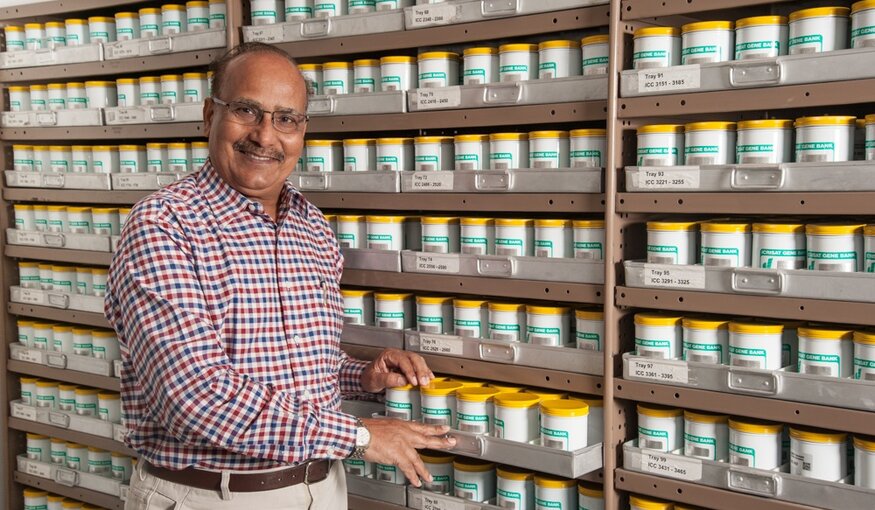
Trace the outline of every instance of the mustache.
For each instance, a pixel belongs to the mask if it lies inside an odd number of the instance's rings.
[[[246,140],[242,140],[234,143],[232,148],[236,151],[250,153],[260,157],[265,157],[275,159],[282,163],[285,158],[285,154],[279,151],[264,148]]]

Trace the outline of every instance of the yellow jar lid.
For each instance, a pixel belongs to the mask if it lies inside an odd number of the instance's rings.
[[[4,31],[7,32],[23,32],[24,28],[20,26],[14,26],[10,25],[4,27]]]
[[[146,146],[147,149],[166,149],[168,145],[167,143],[147,143]]]
[[[495,464],[491,462],[470,458],[464,459],[456,459],[453,463],[454,469],[465,472],[487,472],[495,469]]]
[[[686,317],[681,321],[684,328],[704,330],[709,330],[728,329],[729,325],[729,320],[716,319],[700,318]]]
[[[790,428],[790,436],[793,438],[809,442],[822,443],[829,443],[833,444],[846,442],[847,438],[847,434],[843,433],[827,431],[823,431],[815,429],[792,426]]]
[[[26,145],[14,144],[13,146],[13,150],[32,150],[33,145]]]
[[[503,383],[497,382],[491,382],[486,385],[492,388],[498,389],[500,393],[518,393],[524,390],[524,386],[520,386]]]
[[[853,334],[853,340],[855,343],[868,344],[875,345],[875,332],[871,331],[855,331]]]
[[[585,496],[596,499],[603,499],[604,495],[602,486],[591,482],[580,481],[578,484],[578,493]]]
[[[380,65],[380,59],[358,59],[353,61],[353,67],[374,67]]]
[[[538,388],[528,388],[524,390],[524,394],[525,393],[537,395],[542,401],[563,399],[567,397],[567,393],[553,390],[542,389]]]
[[[684,125],[670,124],[657,124],[655,125],[650,125],[640,126],[637,130],[637,134],[650,134],[663,133],[680,134],[684,132]]]
[[[66,206],[62,205],[50,205],[46,206],[48,211],[53,212],[67,211],[66,210]]]
[[[337,215],[338,221],[345,222],[360,222],[364,220],[364,216],[360,215]]]
[[[459,217],[442,217],[428,216],[424,216],[420,218],[421,224],[436,225],[440,225],[459,224]]]
[[[147,148],[143,145],[120,145],[119,148],[120,151],[145,151],[146,149]]]
[[[65,498],[65,496],[57,495],[50,494],[49,496],[48,494],[48,500],[49,502],[58,503],[62,502]]]
[[[352,68],[351,62],[344,62],[335,61],[331,62],[327,62],[323,63],[323,70],[334,69],[348,69]]]
[[[793,224],[789,223],[785,224],[757,223],[752,224],[752,231],[755,233],[784,233],[789,234],[804,233],[805,229],[805,224]]]
[[[796,127],[818,126],[855,126],[856,117],[850,116],[814,116],[812,117],[801,117],[796,119],[795,124]]]
[[[538,44],[520,43],[514,44],[505,44],[499,46],[499,53],[512,52],[534,52],[538,50]]]
[[[41,29],[45,26],[41,23],[25,23],[25,29],[33,29],[31,30],[37,29]]]
[[[19,268],[31,268],[38,267],[40,264],[36,262],[23,261],[18,263]],[[35,204],[34,209],[38,207],[45,208],[45,206],[36,206]]]
[[[98,394],[100,390],[92,388],[78,388],[75,390],[75,394],[84,396],[91,395],[96,395]]]
[[[65,19],[65,21],[64,21],[66,25],[83,25],[87,24],[87,20],[83,19]]]
[[[31,326],[35,323],[33,322],[35,321],[29,320],[20,319],[15,322],[19,326],[26,327]]]
[[[535,394],[527,392],[511,392],[507,391],[498,393],[494,398],[495,405],[510,408],[530,408],[539,404],[541,397]]]
[[[609,43],[610,37],[606,34],[601,34],[597,35],[593,35],[581,38],[581,45],[602,44]]]
[[[168,143],[167,145],[169,149],[188,149],[189,145],[186,143],[180,143],[175,142],[171,143]]]
[[[116,80],[116,84],[119,85],[134,85],[138,83],[138,79],[134,78],[120,78]]]
[[[570,313],[570,307],[554,307],[531,305],[526,305],[526,309],[527,313],[533,314],[544,315],[554,315],[558,314],[562,315],[566,315]]]
[[[647,230],[662,231],[695,231],[700,222],[672,222],[650,221],[647,224]]]
[[[572,224],[573,228],[590,229],[601,229],[605,228],[605,220],[573,220]]]
[[[333,147],[342,146],[343,141],[339,140],[328,140],[310,139],[305,142],[307,147]]]
[[[606,130],[597,128],[595,129],[576,129],[570,131],[570,137],[606,137]]]
[[[470,48],[463,49],[463,56],[474,55],[498,55],[498,49],[494,47],[474,47]]]
[[[460,225],[471,226],[485,226],[494,224],[495,219],[491,218],[465,217],[460,218]]]
[[[66,84],[62,83],[49,83],[46,87],[50,90],[62,90],[66,88]]]
[[[489,135],[481,134],[468,134],[464,135],[456,135],[454,138],[455,142],[484,142],[489,140]]]
[[[433,59],[446,60],[459,60],[459,54],[452,52],[445,52],[435,51],[433,52],[425,52],[418,55],[418,60],[420,61]]]
[[[535,486],[551,489],[565,489],[575,487],[577,484],[577,480],[564,478],[543,474],[539,474],[534,477]]]
[[[12,92],[28,92],[30,87],[26,86],[17,86],[13,85],[8,87],[8,90]]]
[[[89,452],[100,453],[108,453],[107,450],[102,449],[100,448],[88,446],[87,448]]]
[[[91,271],[93,274],[100,275],[108,274],[108,268],[92,268]]]
[[[164,11],[181,11],[185,10],[185,6],[177,4],[166,4],[161,6],[161,10]]]
[[[793,127],[793,121],[788,119],[763,119],[759,120],[751,120],[739,121],[737,124],[737,130],[764,129],[789,129]]]
[[[409,298],[413,296],[411,293],[389,293],[379,292],[374,294],[375,299],[379,301],[402,301]]]
[[[17,211],[24,211],[33,210],[33,206],[29,204],[13,204],[13,209]],[[27,267],[29,266],[24,266]]]
[[[346,289],[341,289],[341,293],[343,297],[364,297],[373,295],[373,291],[368,290]]]
[[[862,0],[852,4],[851,12],[854,13],[861,11],[875,8],[875,0]]]
[[[48,497],[48,493],[49,492],[30,488],[24,488],[23,493],[24,497],[28,497],[32,498],[37,497]]]
[[[604,313],[602,310],[594,309],[579,309],[575,311],[575,317],[579,319],[588,320],[600,321],[604,320]]]
[[[208,142],[204,141],[193,141],[195,142],[191,142],[191,147],[194,148],[200,148],[205,149],[209,147],[209,146]]]
[[[643,510],[672,510],[674,505],[670,502],[653,498],[650,498],[638,495],[630,495],[630,505],[637,507]]]
[[[369,223],[394,224],[403,223],[408,217],[402,216],[384,216],[368,215],[365,220]]]
[[[160,75],[160,80],[162,83],[165,82],[177,81],[181,79],[181,76],[177,74],[169,74],[165,75]]]
[[[566,131],[557,131],[555,130],[551,131],[533,131],[528,134],[529,139],[540,139],[563,138],[568,138],[570,134]]]
[[[36,385],[37,387],[46,388],[50,388],[57,387],[60,383],[57,381],[49,381],[39,380],[41,381],[37,381]]]
[[[111,392],[101,392],[97,394],[100,399],[109,400],[120,400],[120,395],[119,393]]]
[[[388,56],[380,58],[380,64],[412,64],[416,63],[416,58],[409,56]]]
[[[698,22],[686,24],[681,27],[682,33],[686,33],[698,31],[715,30],[734,30],[734,23],[731,21],[704,21],[702,22]]]
[[[455,307],[460,308],[481,308],[489,302],[485,300],[455,299],[453,302]]]
[[[48,90],[46,85],[36,84],[33,85],[29,85],[29,90],[34,91],[44,91]]]
[[[413,144],[413,138],[378,138],[376,143],[379,145],[396,145],[409,144]]]
[[[68,89],[71,88],[84,88],[86,83],[82,82],[67,82],[66,85]]]
[[[49,439],[48,436],[43,435],[34,433],[27,433],[26,435],[27,439],[33,439],[38,440],[45,439]]]
[[[636,313],[634,317],[634,322],[636,325],[655,326],[675,326],[682,322],[683,317],[679,315],[673,315],[654,313]]]
[[[195,7],[208,7],[209,3],[208,1],[198,0],[193,0],[185,2],[185,6],[188,8]]]
[[[183,73],[183,79],[206,79],[206,73],[196,72],[186,72],[188,73]]]
[[[116,146],[92,146],[92,151],[95,152],[108,152],[115,151],[119,148]]]
[[[852,340],[854,333],[852,330],[816,328],[812,327],[799,327],[797,334],[800,337],[823,340]]]
[[[102,22],[107,23],[114,23],[115,21],[116,20],[112,17],[102,16],[95,16],[91,17],[88,17],[88,22],[91,23],[98,23]]]
[[[92,332],[93,331],[89,328],[75,327],[72,330],[74,334],[89,334],[89,336]],[[86,270],[90,273],[90,268],[77,268],[77,272],[84,270]]]
[[[298,64],[298,67],[300,71],[321,71],[322,69],[322,64],[317,64],[310,63],[306,64]]]
[[[585,402],[592,409],[593,407],[600,408],[604,406],[604,401],[603,397],[598,396],[582,395],[575,395],[573,394],[568,396],[569,400]]]
[[[728,423],[730,428],[740,432],[752,434],[780,434],[783,430],[783,424],[759,420],[735,418],[729,418]]]
[[[455,298],[446,296],[416,296],[416,304],[433,305],[439,305],[450,302]]]
[[[808,224],[806,227],[806,233],[814,235],[856,235],[862,233],[863,229],[865,225],[841,224]]]
[[[535,227],[546,228],[567,228],[571,226],[571,221],[564,219],[536,219],[534,222]]]
[[[853,442],[856,447],[862,449],[872,452],[875,452],[875,438],[863,436],[853,436]]]
[[[685,420],[703,423],[727,423],[729,418],[728,415],[701,412],[697,411],[685,410],[683,412]]]
[[[36,377],[27,376],[23,376],[19,378],[19,380],[21,384],[34,384],[38,382],[40,380]]]
[[[67,206],[67,211],[77,213],[88,212],[92,211],[92,207],[71,206]],[[75,269],[73,268],[68,268],[71,269]]]
[[[517,303],[509,303],[489,302],[488,307],[489,311],[504,312],[518,312],[524,310],[526,305]]]
[[[750,224],[746,223],[735,223],[716,221],[711,222],[703,222],[699,225],[702,232],[717,233],[745,233],[750,232],[751,228]]]
[[[736,122],[714,121],[708,122],[701,122],[689,123],[684,126],[685,132],[718,130],[722,131],[727,130],[735,130],[736,126]]]
[[[575,48],[579,46],[576,41],[568,40],[551,40],[549,41],[545,41],[538,44],[538,51],[548,49],[570,49]]]
[[[72,326],[56,325],[52,327],[53,332],[72,332]]]
[[[447,382],[448,381],[460,383],[464,388],[477,387],[486,387],[486,381],[464,378],[458,377],[446,378]]]
[[[786,17],[782,16],[757,16],[755,17],[750,17],[741,19],[736,22],[736,29],[754,26],[773,25],[786,25],[788,21]]]
[[[589,406],[584,402],[565,399],[554,399],[550,400],[541,400],[540,405],[541,413],[552,416],[567,417],[574,417],[587,416],[589,413]]]
[[[161,81],[160,77],[156,76],[145,76],[139,78],[139,82],[142,84],[143,83],[157,83]]]
[[[342,142],[344,146],[372,146],[376,145],[376,139],[363,138],[361,139],[344,139]]]
[[[79,386],[75,384],[65,383],[60,383],[58,387],[62,391],[75,391]],[[66,442],[62,439],[57,439],[53,438],[53,442],[57,441],[58,442]],[[78,328],[71,328],[75,332]]]
[[[528,139],[528,133],[493,133],[489,135],[490,141],[522,141]]]
[[[65,26],[63,22],[54,21],[50,21],[45,23],[46,28],[64,28],[64,25]]]
[[[456,396],[457,400],[472,402],[486,402],[492,400],[496,395],[500,393],[500,389],[484,386],[477,387],[465,387],[456,391]]]
[[[415,143],[448,143],[453,141],[453,137],[449,136],[418,136],[414,138]]]
[[[533,480],[535,476],[534,472],[523,468],[518,468],[518,467],[502,465],[496,468],[496,474],[498,478],[502,478],[506,480],[521,481],[526,481]]]
[[[410,385],[412,384],[408,384],[406,385],[393,387],[389,389],[396,391],[413,391],[415,388],[418,392],[418,386]]]
[[[66,444],[68,448],[72,448],[77,449],[84,448],[84,446],[80,444],[73,442],[68,441]]]
[[[85,88],[98,87],[113,87],[117,84],[113,81],[85,81]]]
[[[670,417],[679,417],[683,415],[683,409],[653,404],[643,404],[639,403],[637,406],[637,413],[647,416],[662,418]]]
[[[633,38],[652,36],[667,36],[678,37],[681,33],[679,29],[674,27],[645,27],[634,30]]]
[[[139,14],[134,12],[118,12],[113,16],[117,19],[126,19],[139,18]]]
[[[850,9],[846,7],[821,7],[817,8],[810,8],[792,12],[789,17],[789,22],[792,22],[808,18],[834,16],[847,17],[850,11]]]
[[[431,383],[425,386],[420,386],[420,393],[424,395],[433,396],[443,396],[453,394],[458,390],[464,387],[462,383],[454,381],[432,381]]]
[[[729,332],[745,334],[781,334],[784,329],[784,324],[764,323],[755,323],[730,321],[729,326]]]
[[[437,464],[451,464],[455,460],[456,456],[452,454],[428,450],[418,451],[420,457],[424,463]]]
[[[531,227],[533,224],[533,220],[529,219],[500,218],[495,219],[495,226],[508,227]]]

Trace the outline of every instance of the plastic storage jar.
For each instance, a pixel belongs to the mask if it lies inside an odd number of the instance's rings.
[[[466,135],[456,135],[454,138],[454,154],[455,170],[482,170],[488,168],[489,148],[489,136],[482,134],[470,134]]]
[[[530,257],[534,255],[534,231],[533,227],[534,221],[530,219],[517,219],[499,218],[495,220],[495,254],[521,257],[526,256]]]
[[[117,100],[117,105],[120,107],[130,107],[138,105],[140,93],[138,80],[134,78],[121,78],[116,80]]]
[[[141,145],[119,145],[119,171],[123,173],[147,172],[146,155],[146,147]]]
[[[120,351],[118,339],[114,331],[110,330],[95,330],[91,332],[92,342],[92,356],[97,359],[103,359],[111,361],[120,359]]]
[[[572,233],[570,220],[554,219],[539,219],[534,221],[535,229],[534,241],[535,242],[535,257],[560,258],[568,258],[572,257]]]
[[[452,297],[416,296],[417,312],[417,330],[424,333],[439,334],[452,334],[453,316]]]
[[[25,48],[25,42],[26,40],[24,27],[18,26],[10,25],[4,27],[5,39],[6,47],[5,52],[23,51]]]
[[[341,95],[350,93],[353,89],[353,70],[351,62],[327,62],[323,64],[323,80],[321,93],[328,95]]]
[[[534,473],[526,469],[507,466],[501,466],[496,469],[497,485],[496,506],[521,510],[535,510],[535,490],[534,481],[535,477]]]
[[[34,331],[33,336],[33,347],[42,350],[49,350],[53,343],[53,325],[50,323],[35,322],[33,326]],[[49,265],[48,274],[49,272],[49,282],[46,286],[42,273],[40,288],[44,290],[51,290],[51,266]],[[40,267],[41,273],[44,268]],[[31,405],[36,405],[35,403]]]
[[[186,31],[191,32],[210,29],[210,9],[208,1],[189,1],[185,3],[186,13]]]
[[[542,446],[567,451],[575,451],[585,447],[588,443],[587,435],[589,407],[585,402],[565,399],[554,399],[540,401],[540,437]]]
[[[740,60],[762,58],[772,58],[787,54],[788,32],[788,19],[783,16],[757,16],[737,20],[735,27],[735,60]]]
[[[29,111],[31,107],[30,90],[28,86],[10,86],[7,88],[9,95],[9,111],[13,112],[24,111]]]
[[[123,41],[135,39],[139,39],[141,37],[140,30],[140,23],[139,14],[134,12],[115,12],[115,18],[117,37],[117,41]]]
[[[805,225],[788,223],[754,223],[752,227],[752,266],[762,268],[793,269],[801,269],[805,267],[806,251]]]
[[[311,172],[339,172],[343,170],[344,161],[343,150],[343,142],[339,140],[315,140],[311,139],[306,141],[306,171]]]
[[[676,359],[681,357],[682,351],[682,317],[670,315],[653,313],[636,313],[634,317],[636,355],[646,357],[669,359]]]
[[[398,293],[374,293],[375,309],[375,322],[378,327],[393,329],[408,329],[414,327],[415,321],[414,303],[412,294]]]
[[[299,64],[299,69],[307,84],[309,93],[313,95],[320,95],[322,92],[323,73],[321,64]]]
[[[804,54],[824,52],[848,48],[848,15],[850,10],[846,7],[820,7],[800,10],[791,13],[789,17],[789,39],[788,44],[789,54]]]
[[[553,307],[526,305],[526,342],[532,344],[563,347],[570,343],[570,334],[571,328],[570,309],[566,307]]]
[[[23,171],[27,172],[34,171],[34,161],[33,146],[29,145],[23,145],[15,144],[13,147],[13,167],[15,171]]]
[[[453,137],[443,136],[422,136],[414,138],[415,147],[414,168],[415,171],[426,171],[453,170],[454,166],[454,141]]]
[[[489,302],[488,306],[489,312],[488,316],[489,320],[488,326],[490,339],[495,340],[514,342],[518,342],[523,341],[523,332],[526,322],[525,305],[521,304]]]
[[[77,285],[76,278],[76,272],[74,267],[68,266],[52,265],[52,290],[68,293],[72,293]],[[90,346],[87,354],[90,355]],[[68,229],[64,231],[70,231]],[[72,206],[68,208],[73,208]]]
[[[853,160],[853,144],[856,118],[851,116],[821,116],[798,118],[795,123],[796,131],[795,162],[840,162]]]
[[[33,146],[34,160],[34,171],[41,172],[50,172],[51,166],[51,152],[49,146],[40,146],[36,145]]]
[[[862,436],[856,436],[853,438],[854,450],[854,485],[871,489],[875,488],[875,438]]]
[[[284,5],[285,21],[298,21],[313,17],[313,12],[314,0],[285,0]]]
[[[847,476],[848,460],[848,451],[847,434],[824,431],[800,427],[790,427],[790,474],[830,481],[839,481]]]
[[[67,206],[67,232],[78,234],[91,234],[92,212],[91,207]]]
[[[798,331],[798,372],[801,373],[829,377],[850,378],[853,373],[853,331],[810,327],[800,327]]]
[[[483,255],[490,254],[494,254],[495,242],[494,243],[495,230],[494,226],[495,220],[490,218],[480,218],[464,217],[460,219],[460,243],[461,253],[466,254],[478,254]]]
[[[344,139],[342,143],[343,145],[343,170],[348,172],[367,171],[373,171],[377,169],[376,164],[376,139]]]
[[[40,288],[40,277],[38,263],[34,262],[19,262],[18,266],[19,272],[19,283],[22,288]],[[29,338],[31,338],[30,343],[32,343],[32,333]]]
[[[552,169],[561,168],[566,168],[570,166],[569,153],[569,139],[568,132],[562,131],[535,131],[529,133],[529,159],[531,168],[548,168]]]
[[[647,225],[647,263],[692,265],[696,263],[696,240],[697,222],[665,222],[649,221]]]
[[[119,393],[111,392],[100,392],[98,395],[98,419],[112,423],[120,423],[121,419],[121,402]]]
[[[57,173],[65,173],[70,171],[72,166],[72,153],[71,146],[50,146],[50,162],[49,171]]]
[[[458,217],[424,217],[420,218],[422,230],[422,251],[437,253],[460,253],[460,230]]]
[[[426,469],[432,475],[432,482],[430,483],[423,481],[423,489],[442,494],[449,494],[453,491],[454,473],[454,468],[453,463],[456,457],[452,454],[434,451],[425,450],[418,453]]]
[[[630,510],[674,510],[675,506],[670,502],[653,498],[637,495],[630,495],[629,499],[630,505]]]
[[[865,159],[870,161],[875,159],[875,114],[865,116],[865,136],[864,149]]]
[[[41,49],[45,43],[46,34],[44,25],[40,23],[26,23],[24,27],[25,33],[25,39],[26,49],[31,50]]]
[[[209,0],[210,27],[211,29],[220,28],[224,29],[226,27],[227,9],[227,5],[226,0]]]
[[[734,55],[734,24],[729,21],[705,21],[682,25],[682,40],[681,65],[714,63],[732,60]]]
[[[93,168],[93,161],[92,146],[73,145],[71,154],[72,162],[71,171],[79,173],[90,172]]]
[[[377,169],[383,171],[411,171],[414,167],[414,143],[413,138],[380,138],[376,140],[377,147],[376,151],[377,157]]]
[[[539,438],[539,408],[540,396],[529,393],[521,393],[501,392],[494,396],[494,428],[493,433],[495,437],[502,438],[507,440],[527,443]]]
[[[604,493],[601,485],[595,483],[579,481],[578,484],[578,510],[604,510]]]
[[[456,392],[464,386],[461,383],[453,381],[432,381],[428,386],[420,386],[422,422],[431,425],[446,425],[451,427],[455,426],[456,420]]]
[[[647,27],[634,30],[633,38],[633,54],[632,59],[633,69],[639,70],[655,68],[664,68],[679,65],[681,57],[681,34],[679,29],[672,27]]]
[[[343,0],[316,0],[314,3],[314,17],[319,18],[323,18],[337,16],[342,16],[347,14],[348,2]]]
[[[808,224],[806,228],[806,267],[810,270],[816,270],[846,272],[862,271],[863,239],[863,225],[843,224]]]
[[[79,387],[75,385],[62,383],[59,386],[59,392],[58,409],[60,410],[74,412],[75,410],[75,390]],[[64,442],[64,451],[66,448]],[[80,328],[72,328],[76,330]]]
[[[575,310],[576,326],[575,330],[576,344],[577,348],[588,350],[601,351],[603,346],[604,330],[604,315],[601,310],[593,309],[581,309]]]
[[[107,268],[92,268],[92,285],[93,295],[98,296],[105,296],[106,292],[108,272]]]
[[[498,49],[493,47],[475,47],[471,48],[466,48],[463,52],[463,72],[462,83],[465,85],[475,85],[491,83],[499,81],[499,64]]]
[[[453,303],[454,307],[453,313],[454,321],[454,334],[458,336],[474,338],[486,338],[487,334],[488,314],[487,301],[481,300],[477,300],[455,299]]]
[[[416,58],[407,56],[387,56],[380,59],[381,71],[381,77],[380,81],[382,92],[414,89],[418,87],[418,78]]]
[[[285,18],[280,16],[279,3],[275,0],[252,0],[250,13],[251,17],[251,21],[253,25],[262,25],[279,23]]]
[[[700,256],[701,264],[707,266],[730,267],[749,267],[751,263],[751,229],[750,224],[724,221],[707,221],[700,224],[701,237]]]
[[[177,4],[166,4],[161,6],[162,24],[162,35],[172,35],[182,33],[187,31],[187,19],[185,6]]]
[[[30,111],[44,111],[48,109],[48,91],[46,85],[29,85],[30,99]]]
[[[183,80],[181,75],[172,74],[168,75],[160,75],[161,103],[166,104],[174,104],[182,101],[183,95]]]
[[[732,321],[729,325],[729,366],[770,370],[777,370],[782,368],[782,334],[784,326],[780,324],[745,322]]]
[[[571,76],[578,76],[582,74],[581,59],[581,51],[580,46],[576,41],[568,40],[553,40],[538,43],[538,79],[546,79],[563,78]]]
[[[419,388],[408,384],[404,386],[388,388],[386,390],[385,412],[387,417],[410,421],[412,420],[421,421],[420,400]]]
[[[169,172],[170,170],[168,151],[168,143],[146,143],[147,159],[147,171],[156,173],[161,172]]]
[[[66,109],[82,109],[87,108],[87,96],[85,90],[85,84],[80,82],[71,82],[66,84]]]
[[[367,228],[367,249],[378,250],[402,250],[406,248],[405,223],[411,219],[404,216],[376,216],[371,215],[366,216]]]
[[[724,415],[684,410],[684,456],[693,457],[716,461],[728,461],[728,416]]]
[[[87,447],[76,443],[68,442],[66,444],[67,448],[66,465],[67,468],[75,470],[83,470],[87,465]],[[66,501],[63,508],[69,508]],[[71,508],[82,508],[81,506],[77,507],[75,506]]]
[[[637,166],[673,166],[683,164],[684,160],[684,125],[648,125],[637,128]]]
[[[529,148],[528,135],[525,133],[494,133],[489,135],[490,143],[490,152],[489,156],[490,164],[490,169],[497,170],[525,168],[529,167]]]
[[[657,450],[665,452],[672,452],[683,448],[684,444],[683,438],[684,424],[683,410],[664,406],[638,403],[637,407],[638,419],[638,444],[640,448]]]
[[[53,47],[66,46],[66,30],[63,22],[51,21],[45,23],[46,37],[46,41],[47,47]]]
[[[379,479],[376,472],[376,464],[372,462],[361,460],[363,459],[353,459],[347,458],[343,460],[344,469],[347,475],[366,477],[372,477],[376,479]],[[395,476],[395,472],[387,472],[387,475],[393,479]]]
[[[603,260],[605,237],[604,224],[604,220],[575,220],[572,222],[573,230],[573,247],[572,256],[577,259],[596,260]]]
[[[51,463],[51,452],[50,439],[48,436],[32,433],[26,433],[26,454],[28,459],[44,463]]]
[[[59,399],[59,382],[55,381],[49,381],[41,380],[36,383],[35,406],[38,407],[45,407],[53,410],[57,408],[57,404]],[[48,449],[46,449],[46,454],[49,454]]]
[[[117,94],[116,83],[112,81],[87,81],[85,86],[88,108],[94,108],[113,107],[117,106]]]
[[[609,35],[594,35],[585,37],[581,40],[582,62],[582,74],[585,76],[607,74],[609,61]]]
[[[206,73],[183,73],[183,102],[190,103],[188,102],[198,103],[203,102],[207,96],[206,92],[207,88],[207,78]]]
[[[361,59],[353,61],[353,89],[354,93],[364,93],[375,92],[380,78],[380,61],[377,59]]]
[[[341,294],[344,300],[343,311],[343,316],[344,324],[367,325],[374,325],[374,303],[373,292],[367,290],[341,289]]]
[[[854,379],[860,380],[875,381],[875,333],[871,332],[855,331],[853,335],[854,349]]]
[[[517,44],[504,44],[499,47],[499,81],[506,82],[533,80],[538,78],[538,45],[525,43]]]
[[[50,447],[51,463],[64,466],[66,462],[66,440],[58,438],[51,438],[50,443]],[[73,385],[63,385],[66,386],[71,386],[75,388]],[[71,409],[62,409],[65,410],[73,410]]]
[[[104,43],[115,42],[117,38],[117,34],[115,18],[111,17],[95,16],[88,18],[89,38],[91,43]]]
[[[188,143],[167,143],[169,168],[171,172],[180,173],[185,173],[191,171],[191,162],[190,149]]]
[[[161,82],[159,77],[155,76],[139,77],[140,94],[139,97],[139,104],[144,106],[151,105],[155,105],[161,103]]]
[[[161,33],[162,17],[160,8],[143,8],[138,11],[140,23],[140,34],[142,38],[147,38],[156,37]]]
[[[483,503],[496,498],[496,477],[495,464],[486,461],[475,459],[456,459],[454,463],[454,493],[457,498]]]
[[[367,225],[365,221],[365,217],[360,215],[338,215],[337,220],[337,238],[340,245],[343,248],[363,249],[366,247],[367,235]]]
[[[111,465],[112,477],[123,482],[129,482],[133,471],[133,459],[129,456],[114,452],[111,452]]]
[[[88,469],[89,473],[99,474],[106,473],[111,475],[111,453],[108,451],[93,447],[88,447],[87,459]]]
[[[760,120],[740,121],[737,125],[736,162],[742,164],[773,164],[791,162],[793,157],[792,142],[792,133],[793,122],[789,120],[766,119]]]
[[[685,125],[684,159],[685,165],[722,165],[734,163],[736,159],[735,153],[736,143],[736,124],[732,122],[698,122]]]
[[[19,380],[21,389],[20,394],[21,402],[26,405],[35,406],[36,383],[40,380],[33,377],[20,377]]]
[[[603,398],[598,396],[580,395],[572,395],[567,398],[573,401],[581,401],[585,403],[589,406],[587,440],[590,445],[602,442],[604,434],[603,432],[604,402]]]
[[[868,47],[875,46],[875,3],[871,0],[864,0],[852,3],[851,16],[851,48]]]
[[[51,83],[47,85],[48,105],[48,109],[52,111],[59,110],[67,108],[66,103],[66,85],[62,83]]]
[[[494,403],[494,397],[501,392],[497,389],[489,387],[469,387],[456,390],[456,404],[457,408],[455,429],[476,434],[487,434],[492,435],[493,431]]]
[[[683,330],[683,360],[702,363],[721,364],[728,362],[728,321],[719,319],[695,318],[685,317],[682,322]]]
[[[603,168],[606,161],[606,130],[602,129],[579,129],[570,131],[570,154],[569,163],[572,168]]]
[[[432,88],[453,86],[459,84],[459,54],[450,52],[426,52],[418,55],[418,84],[420,88]]]

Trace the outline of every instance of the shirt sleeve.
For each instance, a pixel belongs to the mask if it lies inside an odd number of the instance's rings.
[[[207,305],[191,252],[191,244],[172,214],[134,215],[110,270],[107,315],[119,335],[145,399],[149,418],[164,427],[168,433],[183,442],[204,447],[215,447],[246,456],[291,464],[317,458],[345,458],[355,448],[355,418],[258,381],[236,371],[224,349],[221,334],[214,326],[217,319]],[[351,388],[359,364],[342,357],[339,369],[341,386]]]

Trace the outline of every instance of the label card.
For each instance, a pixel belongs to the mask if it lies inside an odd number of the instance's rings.
[[[457,274],[460,270],[460,260],[458,256],[450,255],[426,254],[416,254],[416,272],[440,273]]]
[[[282,42],[283,36],[283,28],[282,24],[277,24],[274,26],[268,25],[253,29],[247,30],[245,40],[254,42],[275,43]]]
[[[644,286],[649,287],[671,288],[686,289],[697,289],[704,290],[706,281],[705,276],[705,266],[688,265],[644,264]]]
[[[20,231],[16,232],[17,236],[17,244],[36,245],[43,245],[43,238],[41,233],[37,232],[31,232]]]
[[[700,188],[700,173],[698,168],[673,169],[669,167],[644,167],[639,169],[638,174],[638,187],[644,189],[696,189]]]
[[[428,172],[414,172],[412,180],[412,191],[435,191],[437,190],[450,191],[454,190],[454,176],[452,171],[430,171]]]
[[[465,503],[454,501],[443,497],[422,493],[422,505],[421,510],[465,510]]]
[[[638,71],[638,93],[673,91],[699,89],[701,86],[701,66],[697,65],[675,66],[667,68],[658,68]]]
[[[3,114],[3,127],[17,127],[26,126],[30,124],[30,117],[28,113],[9,112]]]
[[[463,355],[464,349],[464,341],[458,338],[433,335],[420,334],[420,350],[423,352],[446,355],[454,355],[459,356]]]
[[[633,358],[629,360],[629,373],[631,377],[648,379],[664,383],[688,384],[689,380],[688,368],[686,364],[678,365],[670,363],[665,363],[657,360]]]
[[[37,173],[25,172],[17,172],[13,174],[17,182],[16,182],[14,186],[23,187],[42,187],[42,174]]]
[[[51,479],[51,465],[42,463],[32,462],[27,462],[25,472],[29,475],[40,477],[40,478]]]
[[[37,410],[35,407],[22,404],[13,404],[11,411],[12,417],[26,420],[31,421],[37,421]]]
[[[139,51],[138,44],[121,44],[123,45],[106,46],[105,49],[110,51],[106,58],[112,59],[117,58],[125,58],[139,55]]]
[[[447,87],[429,89],[423,88],[417,89],[416,95],[417,99],[417,109],[422,110],[459,107],[461,104],[461,90],[459,86],[451,86]]]
[[[23,349],[16,352],[15,359],[25,362],[41,364],[42,362],[42,351],[35,349]]]
[[[643,471],[662,476],[678,479],[693,481],[699,481],[702,477],[702,463],[700,459],[689,458],[649,451],[642,451],[642,463],[641,467]]]
[[[460,7],[445,3],[439,3],[435,4],[431,4],[414,6],[410,8],[410,15],[407,19],[411,22],[409,28],[420,28],[428,26],[443,25],[454,22]]]
[[[24,303],[33,304],[43,304],[45,301],[45,296],[43,291],[34,289],[21,289],[19,294],[20,298],[20,302]]]

